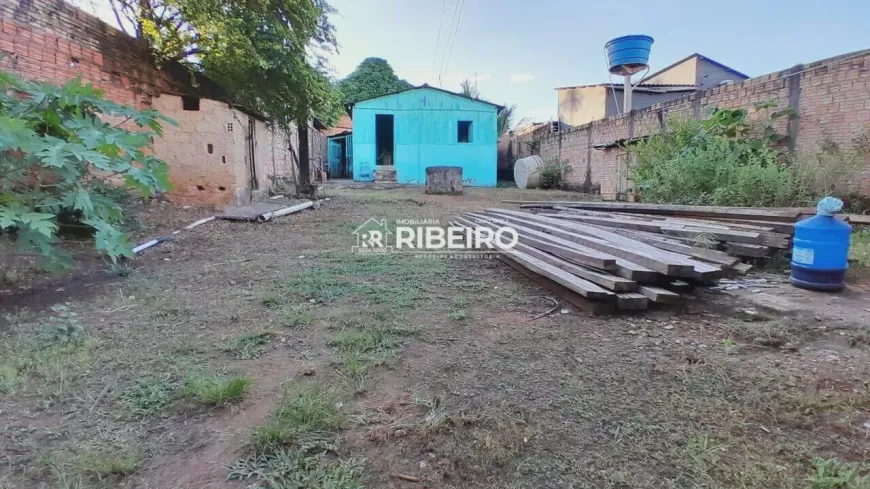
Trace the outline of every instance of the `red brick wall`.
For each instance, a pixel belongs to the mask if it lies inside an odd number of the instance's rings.
[[[149,106],[151,97],[161,92],[176,93],[187,93],[187,87],[170,76],[167,72],[157,69],[150,59],[147,47],[137,40],[72,6],[61,0],[0,0],[0,51],[3,55],[0,65],[0,69],[16,73],[24,78],[61,84],[77,77],[104,91],[107,99],[141,108]]]
[[[779,131],[790,136],[790,145],[798,152],[818,150],[825,141],[832,141],[849,148],[855,139],[870,134],[870,50],[836,57],[747,80],[743,82],[693,93],[682,98],[591,123],[554,134],[539,134],[514,140],[514,151],[517,158],[530,154],[528,142],[536,138],[537,153],[546,161],[559,159],[568,162],[571,169],[565,174],[570,185],[585,191],[599,191],[605,199],[616,199],[619,173],[617,159],[622,150],[611,145],[615,142],[657,132],[672,117],[701,117],[713,108],[750,108],[758,103],[772,101],[781,109],[790,107],[797,117],[791,123],[781,119]],[[870,195],[870,159],[868,166],[856,179],[856,185],[864,195]]]

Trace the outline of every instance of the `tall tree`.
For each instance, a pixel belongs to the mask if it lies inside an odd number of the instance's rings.
[[[516,105],[506,105],[498,112],[497,129],[497,134],[499,137],[508,132],[513,124],[515,112],[516,112]],[[467,77],[460,82],[461,93],[469,98],[478,99],[480,98],[480,91],[475,83],[472,83]]]
[[[341,94],[343,103],[353,103],[407,89],[413,87],[410,83],[397,77],[393,69],[385,59],[371,57],[366,59],[349,75],[337,83],[336,87]]]
[[[293,120],[304,126],[312,112],[329,122],[338,118],[341,101],[326,77],[325,56],[336,49],[334,27],[328,18],[333,9],[323,0],[109,0],[118,21],[131,34],[146,40],[158,59],[179,61],[189,66],[194,73],[203,73],[229,91],[237,102],[266,114],[285,126]]]

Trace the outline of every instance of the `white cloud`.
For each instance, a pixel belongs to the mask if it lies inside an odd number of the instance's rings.
[[[536,78],[534,75],[526,73],[527,74],[511,74],[509,77],[509,82],[514,83],[528,83],[535,80]]]

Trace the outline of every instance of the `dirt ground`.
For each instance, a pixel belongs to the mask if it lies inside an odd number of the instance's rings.
[[[447,220],[457,212],[499,206],[502,199],[583,198],[577,194],[474,188],[461,197],[425,196],[420,189],[371,190],[330,189],[322,207],[262,224],[216,221],[179,235],[174,241],[146,252],[129,267],[105,272],[105,264],[82,249],[85,266],[62,277],[29,277],[26,283],[7,285],[0,301],[0,488],[359,488],[870,488],[870,296],[859,283],[838,296],[793,291],[779,275],[763,274],[772,286],[762,290],[700,291],[683,308],[592,318],[563,304],[550,315],[529,320],[553,307],[546,291],[496,260],[431,259],[406,255],[361,256],[350,253],[354,229],[370,218]],[[155,203],[141,206],[139,241],[165,233],[210,214],[211,210]]]

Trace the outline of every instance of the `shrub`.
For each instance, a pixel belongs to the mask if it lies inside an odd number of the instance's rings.
[[[856,150],[833,152],[831,145],[823,146],[819,152],[791,156],[779,149],[784,136],[776,132],[774,125],[776,120],[787,115],[787,111],[775,112],[764,117],[764,112],[771,108],[771,104],[761,104],[755,108],[760,114],[757,122],[750,122],[748,111],[741,109],[715,110],[708,120],[671,121],[667,129],[629,147],[633,158],[631,170],[635,186],[642,191],[643,200],[651,202],[698,205],[747,206],[799,206],[812,204],[818,197],[847,191],[849,179],[862,164],[863,154]]]
[[[561,187],[564,172],[568,171],[570,167],[567,161],[561,162],[557,160],[549,160],[543,164],[540,170],[540,186],[544,189],[555,189]]]
[[[166,163],[144,151],[153,136],[162,134],[161,120],[172,122],[152,110],[140,111],[103,100],[101,92],[74,79],[61,87],[28,82],[6,72],[0,72],[0,231],[16,236],[18,248],[41,258],[40,263],[44,268],[62,268],[71,265],[70,257],[55,248],[59,217],[76,219],[96,229],[95,247],[114,261],[123,256],[132,257],[132,244],[121,228],[125,223],[117,192],[106,191],[106,184],[120,178],[129,186],[145,194],[169,188]],[[118,126],[129,121],[141,130],[129,131]],[[117,118],[115,126],[105,121],[105,117]]]

